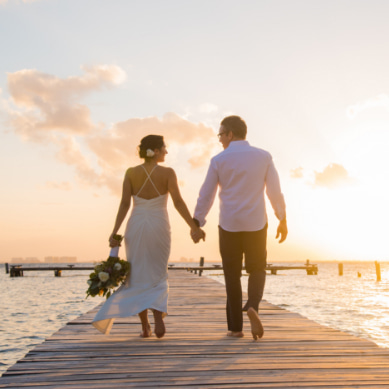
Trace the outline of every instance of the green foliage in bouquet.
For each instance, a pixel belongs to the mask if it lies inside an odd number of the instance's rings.
[[[117,288],[125,282],[130,272],[130,264],[126,260],[122,260],[117,257],[110,257],[108,259],[95,266],[94,271],[91,273],[87,282],[89,286],[86,293],[87,294],[86,298],[89,296],[95,297],[96,295],[110,297],[113,289]]]

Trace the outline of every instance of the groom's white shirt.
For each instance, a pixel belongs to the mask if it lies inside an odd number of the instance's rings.
[[[223,151],[211,159],[210,164],[206,178],[200,190],[199,196],[195,210],[194,216],[199,222],[202,227],[206,222],[206,217],[213,203],[219,186],[220,209],[219,224],[224,230],[232,232],[243,231],[257,231],[265,227],[267,219],[264,194],[265,190],[277,218],[282,221],[285,217],[285,204],[283,195],[281,191],[279,177],[269,152],[249,145],[248,141],[244,140],[230,142],[229,146]]]

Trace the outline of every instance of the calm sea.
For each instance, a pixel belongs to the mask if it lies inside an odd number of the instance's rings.
[[[381,263],[382,281],[377,283],[374,262],[365,263],[344,263],[344,276],[338,276],[338,265],[334,263],[319,263],[319,273],[315,276],[307,276],[304,270],[282,271],[275,275],[268,275],[264,299],[279,306],[301,314],[317,322],[373,341],[383,347],[389,347],[389,263]],[[2,287],[0,333],[0,374],[38,344],[42,343],[49,336],[68,322],[99,304],[104,299],[98,298],[85,298],[86,283],[89,271],[64,271],[62,277],[54,277],[53,272],[25,272],[25,277],[11,278],[5,274],[4,266],[0,266],[0,281]],[[215,279],[223,283],[223,276],[206,273]],[[243,285],[247,286],[247,277],[242,277]]]

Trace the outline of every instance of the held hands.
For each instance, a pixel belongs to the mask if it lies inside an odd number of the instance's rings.
[[[206,234],[201,228],[197,227],[194,229],[192,228],[190,232],[191,237],[194,243],[198,243],[201,239],[204,241],[205,241]]]
[[[288,230],[286,220],[285,218],[284,220],[280,221],[278,226],[277,231],[276,239],[278,239],[280,237],[279,243],[282,243],[286,238],[288,234]]]

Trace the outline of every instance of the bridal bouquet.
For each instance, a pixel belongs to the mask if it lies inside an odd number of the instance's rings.
[[[91,273],[87,282],[89,286],[86,292],[87,296],[85,297],[91,296],[93,297],[97,295],[102,296],[106,296],[107,300],[111,296],[112,290],[123,284],[129,275],[130,269],[130,264],[126,260],[122,260],[118,258],[119,246],[111,248],[110,254],[108,259],[95,266],[94,271]],[[123,237],[119,235],[115,235],[114,238],[120,243]]]

